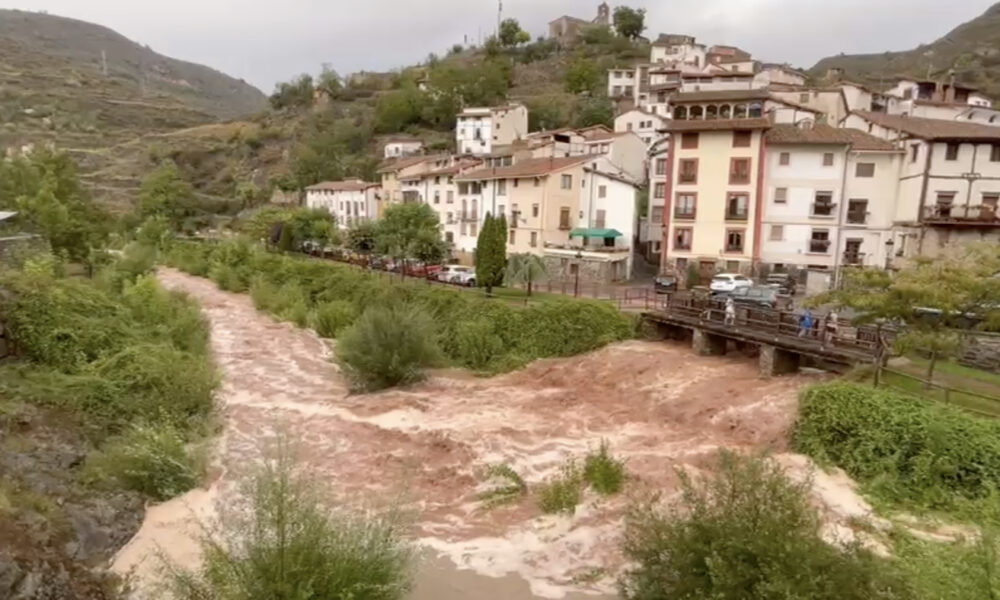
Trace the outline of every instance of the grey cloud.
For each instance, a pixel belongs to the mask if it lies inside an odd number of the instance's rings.
[[[121,0],[9,0],[4,7],[38,10],[100,23],[169,56],[202,63],[253,83],[267,93],[276,83],[303,72],[317,73],[322,63],[329,63],[342,74],[363,69],[386,70],[421,61],[431,52],[441,53],[455,43],[488,35],[496,25],[496,0],[287,0],[267,3],[232,0],[175,0],[147,5]],[[807,67],[823,56],[840,53],[876,52],[907,49],[938,38],[953,27],[982,13],[994,0],[881,0],[840,0],[836,2],[813,0],[631,0],[623,3],[647,8],[648,35],[664,32],[693,34],[702,42],[738,45],[761,59]],[[504,16],[516,17],[534,37],[546,33],[548,20],[566,13],[586,18],[595,14],[598,0],[504,0]]]

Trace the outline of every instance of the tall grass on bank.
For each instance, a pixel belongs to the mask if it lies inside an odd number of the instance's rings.
[[[411,588],[412,548],[402,540],[399,522],[391,517],[360,517],[332,511],[323,502],[312,475],[295,462],[286,442],[279,442],[278,447],[254,473],[243,488],[244,502],[226,504],[217,527],[208,527],[202,545],[204,562],[198,570],[190,571],[169,565],[165,586],[176,600],[296,600],[313,599],[336,600],[401,600]]]
[[[610,304],[578,299],[555,299],[527,307],[515,307],[464,291],[413,281],[389,280],[347,265],[267,252],[243,240],[234,240],[216,244],[175,242],[167,256],[168,265],[201,276],[220,266],[230,267],[240,283],[226,282],[228,287],[249,289],[257,307],[287,320],[314,323],[324,304],[340,301],[352,307],[354,312],[338,315],[337,324],[342,330],[372,306],[387,306],[399,303],[420,308],[436,325],[435,337],[446,358],[453,364],[491,373],[516,369],[538,358],[570,356],[590,351],[612,342],[633,337],[634,321]]]
[[[914,598],[911,589],[900,578],[894,565],[856,546],[837,548],[829,545],[820,538],[820,522],[808,499],[808,482],[792,483],[778,465],[763,457],[747,457],[723,451],[714,478],[697,482],[681,471],[682,498],[667,511],[652,503],[636,506],[628,515],[623,547],[626,558],[633,564],[620,580],[621,595],[628,600],[665,600],[679,598],[698,598],[718,600],[785,600],[790,599],[889,600]]]
[[[931,509],[968,508],[989,498],[1000,485],[1000,421],[976,417],[956,408],[858,384],[832,383],[807,389],[801,395],[798,418],[792,436],[794,448],[824,463],[839,466],[881,499]]]

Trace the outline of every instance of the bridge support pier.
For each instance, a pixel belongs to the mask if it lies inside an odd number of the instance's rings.
[[[692,348],[697,354],[705,356],[712,355],[722,355],[726,354],[727,344],[727,338],[709,333],[703,330],[694,328],[692,338]]]
[[[801,356],[797,353],[766,344],[761,344],[759,356],[759,371],[761,376],[767,378],[778,375],[796,373],[799,369]]]

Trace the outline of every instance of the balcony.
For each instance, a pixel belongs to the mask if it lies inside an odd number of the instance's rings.
[[[811,208],[811,217],[821,219],[834,218],[836,215],[836,211],[837,203],[814,203]]]
[[[937,205],[924,207],[924,222],[934,225],[943,226],[974,227],[1000,227],[1000,211],[997,207],[989,205],[957,206],[953,205],[941,204]]]
[[[810,254],[816,254],[825,255],[829,253],[829,249],[831,242],[828,240],[813,239],[809,241],[808,252]]]
[[[459,217],[462,222],[478,222],[478,215],[477,211],[468,211],[460,213]]]
[[[866,254],[864,253],[853,251],[846,251],[843,255],[843,264],[850,266],[863,266]]]
[[[740,221],[744,222],[748,220],[748,216],[746,211],[727,211],[725,217],[725,221]]]
[[[847,224],[858,224],[862,225],[867,223],[867,219],[870,213],[866,211],[850,211],[850,209],[847,213],[846,220]]]
[[[675,208],[674,213],[674,218],[678,220],[696,220],[696,209],[686,210]]]

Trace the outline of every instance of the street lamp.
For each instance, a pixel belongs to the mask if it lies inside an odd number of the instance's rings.
[[[886,252],[885,261],[885,270],[888,271],[891,269],[891,264],[894,246],[895,244],[894,240],[891,236],[885,243]]]
[[[582,251],[578,250],[575,256],[576,260],[575,280],[574,287],[574,297],[579,297],[579,288],[580,266],[582,258]]]

